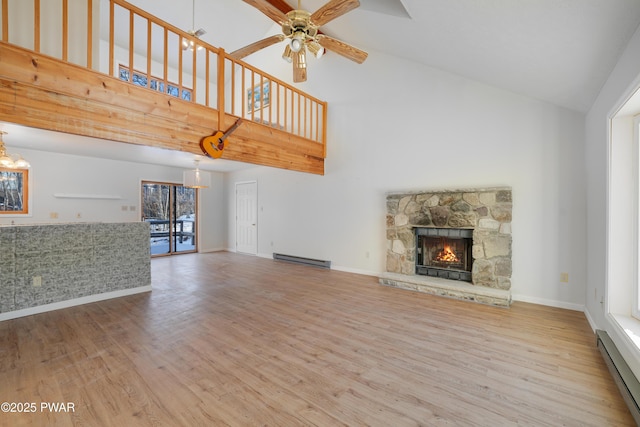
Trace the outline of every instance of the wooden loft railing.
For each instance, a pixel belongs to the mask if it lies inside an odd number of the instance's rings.
[[[326,120],[327,104],[244,62],[230,57],[222,48],[214,47],[122,0],[110,0],[108,11],[100,9],[93,0],[1,0],[2,41],[0,53],[0,120],[67,132],[202,154],[199,145],[200,140],[214,131],[228,129],[239,117],[246,120],[230,138],[222,158],[322,174],[326,148]],[[99,14],[108,14],[108,39],[99,36],[105,29]]]

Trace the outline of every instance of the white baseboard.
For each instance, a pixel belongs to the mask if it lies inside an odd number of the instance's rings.
[[[512,294],[512,298],[514,301],[518,301],[531,303],[565,309],[584,312],[586,307],[582,304],[569,303],[560,301],[528,296],[519,294]]]
[[[9,312],[4,313],[0,313],[0,321],[8,320],[56,310],[105,300],[125,296],[146,292],[150,292],[152,289],[151,285],[133,288],[97,294],[79,298],[47,304]]]

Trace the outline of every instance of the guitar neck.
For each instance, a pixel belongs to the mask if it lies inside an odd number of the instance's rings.
[[[230,129],[225,132],[224,134],[220,139],[221,142],[225,142],[224,141],[231,133],[235,131],[240,124],[241,124],[243,119],[241,118],[239,118]]]

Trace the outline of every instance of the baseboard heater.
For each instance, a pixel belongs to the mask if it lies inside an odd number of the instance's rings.
[[[606,331],[600,330],[596,330],[596,343],[612,376],[620,391],[637,425],[640,425],[640,408],[638,405],[640,401],[640,383],[633,373]]]
[[[331,261],[313,259],[276,253],[273,253],[273,258],[276,260],[280,260],[294,263],[299,264],[312,266],[330,269],[331,265]]]

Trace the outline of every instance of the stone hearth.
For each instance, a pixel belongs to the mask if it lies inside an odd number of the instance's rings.
[[[461,299],[508,307],[511,302],[511,289],[512,255],[511,248],[512,192],[510,187],[432,191],[404,193],[392,193],[387,195],[387,255],[386,272],[380,276],[380,284]],[[472,250],[473,262],[471,283],[432,277],[416,275],[416,239],[414,229],[418,227],[457,228],[473,229],[473,245]]]

